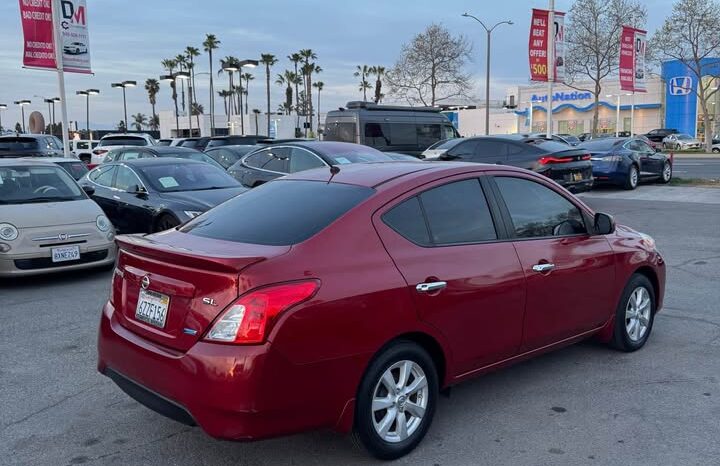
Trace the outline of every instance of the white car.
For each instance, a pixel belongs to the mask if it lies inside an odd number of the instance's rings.
[[[678,134],[670,134],[663,139],[662,145],[664,149],[679,150],[690,150],[701,149],[702,143],[697,139],[686,133],[680,133]]]
[[[112,133],[102,137],[98,145],[92,152],[91,159],[88,165],[92,168],[102,163],[110,149],[115,146],[151,146],[156,144],[155,140],[150,136],[144,133]]]
[[[86,163],[90,163],[92,155],[92,151],[100,142],[96,140],[84,140],[78,139],[76,140],[70,140],[69,143],[70,147],[70,151],[78,158],[82,160]]]
[[[86,44],[79,42],[71,42],[65,44],[63,48],[64,53],[69,54],[77,55],[84,54],[88,52]]]

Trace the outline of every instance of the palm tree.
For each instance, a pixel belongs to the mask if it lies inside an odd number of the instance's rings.
[[[210,106],[211,132],[211,136],[215,136],[214,108],[214,98],[215,94],[214,90],[213,73],[213,50],[218,49],[221,42],[218,40],[214,34],[206,34],[206,38],[202,45],[204,49],[208,54],[209,58],[210,84],[209,94],[210,98]]]
[[[221,68],[218,72],[218,75],[222,74],[225,70],[225,68],[231,67],[239,70],[239,61],[236,57],[230,56],[226,56],[225,58],[220,60]],[[230,70],[226,72],[228,73],[229,93],[228,97],[232,97],[234,94],[233,89],[235,88],[233,83],[233,79],[234,71]],[[230,111],[228,116],[232,115],[233,106],[232,104],[233,100],[231,98],[231,104],[228,108]]]
[[[132,115],[133,121],[132,125],[134,126],[137,131],[141,131],[143,127],[147,125],[148,121],[147,116],[141,113],[136,113],[138,114]]]
[[[190,108],[192,108],[192,103],[197,101],[195,93],[196,88],[195,83],[194,58],[200,56],[200,52],[198,48],[190,46],[186,46],[185,53],[187,62],[187,66],[191,74],[189,83],[190,88],[191,103]]]
[[[297,82],[298,78],[297,75],[290,70],[286,70],[283,74],[278,74],[276,81],[277,84],[281,86],[286,86],[285,91],[285,100],[284,107],[288,113],[287,114],[288,116],[293,107],[293,85]]]
[[[151,130],[157,131],[160,127],[160,123],[159,116],[156,114],[149,119],[148,124]]]
[[[176,129],[179,125],[178,120],[178,113],[179,115],[177,97],[176,81],[173,79],[170,84],[172,91],[172,99],[174,103],[176,123]],[[161,65],[167,70],[170,75],[174,74],[174,71],[177,66],[177,62],[173,59],[165,59],[161,61]]]
[[[255,79],[253,75],[250,73],[242,73],[240,76],[241,83],[244,79],[245,83],[244,89],[245,101],[245,114],[247,115],[249,114],[248,107],[248,99],[247,99],[249,87],[249,83],[250,81]]]
[[[148,94],[148,98],[152,108],[152,120],[154,120],[157,115],[156,112],[157,94],[159,93],[160,87],[159,81],[152,78],[148,78],[145,83],[145,89]]]
[[[261,110],[254,108],[252,111],[255,117],[255,134],[258,135],[259,135],[258,115],[262,114],[261,113]]]
[[[184,71],[187,64],[186,56],[182,54],[178,54],[175,58],[179,71]],[[181,82],[181,105],[184,113],[186,108],[185,101],[185,82],[183,79]]]
[[[294,71],[297,76],[299,76],[299,63],[303,61],[303,57],[298,53],[294,53],[286,57],[294,64]],[[300,112],[299,97],[299,90],[298,86],[302,81],[300,78],[295,85],[295,107],[297,116],[297,120],[296,127],[299,127]]]
[[[370,73],[371,68],[367,65],[357,65],[354,74],[355,77],[359,77],[361,78],[359,86],[359,90],[363,93],[363,100],[367,102],[367,90],[373,87],[367,80],[367,78]]]
[[[217,92],[218,95],[223,98],[225,109],[226,117],[230,118],[229,117],[228,97],[231,97],[232,95],[233,94],[229,91],[224,89]]]
[[[374,66],[369,69],[369,73],[376,76],[376,80],[374,88],[374,101],[376,104],[380,102],[384,96],[382,93],[382,80],[386,72],[386,68],[381,66]]]
[[[203,105],[197,102],[193,102],[191,109],[192,113],[192,115],[196,116],[196,119],[198,131],[200,131],[200,127],[199,116],[204,114],[204,109]]]
[[[322,81],[318,81],[312,84],[317,90],[317,123],[319,129],[321,123],[320,120],[320,94],[324,87],[324,83]]]
[[[278,62],[278,61],[274,55],[267,53],[265,54],[261,54],[261,58],[260,62],[265,65],[266,69],[266,87],[267,109],[267,135],[270,136],[271,119],[270,112],[271,114],[270,91],[270,75],[271,71],[270,68]]]
[[[312,92],[311,81],[312,83],[311,75],[314,69],[310,67],[311,61],[317,59],[317,54],[310,49],[303,49],[299,51],[299,53],[303,60],[304,64],[303,69],[302,67],[305,89],[305,94],[308,107],[305,111],[307,121],[311,120],[310,114],[312,113]]]

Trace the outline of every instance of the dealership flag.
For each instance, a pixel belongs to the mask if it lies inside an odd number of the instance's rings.
[[[529,42],[529,63],[530,67],[531,81],[548,81],[548,59],[549,23],[549,10],[533,9],[532,14]],[[565,76],[565,52],[564,29],[564,17],[565,13],[556,11],[554,13],[554,23],[553,27],[555,51],[554,55],[555,59],[554,75],[554,82],[564,82]]]
[[[619,74],[621,89],[633,92],[646,92],[645,69],[646,31],[641,30],[627,26],[623,26],[620,42]]]
[[[19,0],[24,39],[23,65],[26,67],[57,70],[53,24],[52,0]],[[91,73],[89,46],[89,38],[87,26],[87,11],[86,0],[56,0],[59,13],[55,19],[54,24],[58,28],[62,51],[63,71],[79,73]]]

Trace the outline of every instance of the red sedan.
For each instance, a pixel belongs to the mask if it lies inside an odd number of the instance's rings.
[[[148,407],[187,424],[200,426],[212,437],[245,441],[325,427],[353,433],[375,457],[387,459],[405,455],[421,441],[432,421],[439,391],[466,379],[593,336],[623,351],[635,351],[647,343],[655,313],[662,307],[666,265],[650,237],[614,223],[608,215],[597,213],[546,177],[511,167],[457,163],[389,162],[316,169],[273,181],[235,198],[177,228],[153,235],[118,237],[120,250],[109,302],[104,306],[99,331],[99,371],[113,379],[124,391]]]

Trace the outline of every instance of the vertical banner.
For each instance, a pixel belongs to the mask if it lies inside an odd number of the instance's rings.
[[[56,62],[54,48],[52,14],[52,5],[51,0],[19,0],[24,45],[23,58],[23,66],[28,67],[48,69],[56,69]]]
[[[24,39],[23,66],[35,68],[56,70],[55,42],[53,32],[52,0],[19,0],[21,17]],[[65,72],[86,73],[91,73],[89,47],[89,38],[87,26],[87,13],[86,0],[58,0],[60,14],[55,20],[55,25],[60,31],[61,44],[63,55],[63,67]]]
[[[63,57],[63,63],[64,71],[68,72],[83,73],[92,73],[90,62],[88,25],[87,24],[87,11],[86,0],[60,0],[60,14],[58,20],[58,26],[61,34]]]
[[[555,39],[554,43],[555,47],[554,82],[564,82],[565,78],[565,51],[564,28],[564,13],[555,11],[554,14],[554,24],[551,30],[549,23],[549,14],[548,10],[533,9],[531,23],[529,41],[529,60],[531,81],[548,81],[548,43],[550,31],[554,34]]]
[[[633,92],[646,92],[645,67],[646,35],[646,31],[641,30],[626,26],[623,26],[620,42],[619,76],[621,89]]]

